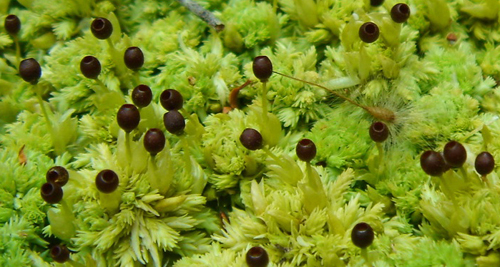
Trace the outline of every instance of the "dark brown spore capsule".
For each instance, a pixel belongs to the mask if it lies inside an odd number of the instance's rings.
[[[363,248],[365,248],[371,245],[374,239],[374,232],[372,228],[369,224],[362,222],[356,225],[353,229],[351,233],[351,239],[354,244],[358,247]]]
[[[389,134],[389,130],[386,124],[382,122],[375,122],[370,126],[369,133],[369,134],[372,140],[376,142],[383,142],[388,138]]]
[[[467,154],[466,150],[464,146],[458,142],[454,141],[449,141],[445,146],[443,150],[443,155],[446,162],[450,167],[454,168],[458,168],[462,166],[465,162],[467,158]]]
[[[132,70],[137,70],[141,68],[143,66],[144,62],[144,55],[141,49],[137,47],[128,47],[124,54],[124,61],[127,67]]]
[[[107,19],[102,17],[95,18],[91,25],[91,30],[94,36],[99,39],[106,39],[110,37],[113,31],[113,27],[111,22]]]
[[[246,128],[241,134],[239,139],[243,146],[248,149],[251,150],[256,150],[262,148],[263,144],[263,140],[262,136],[257,130],[250,128]]]
[[[139,124],[140,120],[140,113],[136,106],[132,104],[125,104],[120,107],[120,108],[117,113],[117,121],[119,125],[124,131],[128,133],[135,129]]]
[[[446,164],[444,159],[441,155],[440,153],[433,151],[428,150],[430,151],[426,151],[421,155],[420,160],[420,164],[425,173],[432,176],[439,176],[444,172],[446,168]]]
[[[51,182],[46,182],[48,183],[43,184],[40,191],[41,195],[45,202],[50,203],[48,204],[53,204],[57,203],[61,201],[63,196],[63,191],[61,187],[60,186],[56,184]]]
[[[132,92],[131,98],[135,105],[141,108],[143,108],[149,105],[152,100],[153,95],[151,90],[149,86],[142,84],[137,86],[136,86]]]
[[[8,33],[13,36],[18,34],[17,33],[20,31],[21,25],[21,23],[19,19],[16,15],[10,14],[5,18],[4,25],[5,28]]]
[[[64,167],[60,166],[54,166],[48,170],[46,174],[46,178],[47,182],[51,182],[56,184],[60,186],[61,187],[65,185],[68,182],[69,178],[69,174],[67,170]]]
[[[63,263],[69,260],[70,254],[70,253],[66,246],[62,245],[55,245],[57,246],[53,246],[50,251],[50,254],[53,260],[59,263]]]
[[[378,39],[379,35],[379,29],[377,25],[375,23],[371,22],[365,22],[359,29],[359,36],[362,41],[366,43],[370,43],[374,42]]]
[[[41,76],[41,68],[38,62],[33,58],[28,58],[30,59],[25,59],[20,62],[19,71],[19,73],[23,80],[32,84],[36,84],[40,78]]]
[[[163,119],[165,127],[170,133],[175,134],[177,135],[182,133],[185,127],[185,122],[184,118],[181,113],[176,110],[170,110],[169,112],[165,113]]]
[[[301,139],[297,144],[296,149],[296,153],[299,159],[303,161],[308,162],[312,160],[316,155],[317,150],[315,145],[313,141],[309,139]]]
[[[145,148],[150,154],[154,156],[155,155],[162,151],[165,145],[165,136],[163,132],[159,129],[155,128],[152,128],[147,131],[144,137],[143,143]]]
[[[101,65],[98,59],[92,56],[86,56],[81,60],[80,65],[80,69],[82,73],[86,78],[93,79],[97,79],[101,71]]]
[[[394,5],[392,9],[391,10],[391,17],[394,22],[398,23],[402,23],[406,22],[410,15],[410,10],[409,6],[403,3],[399,3],[395,5]]]
[[[166,89],[168,90],[164,90],[160,96],[160,102],[163,107],[167,110],[177,110],[182,108],[183,106],[183,98],[182,96],[177,90],[173,89]]]
[[[247,251],[246,258],[246,262],[249,267],[266,267],[269,263],[269,258],[268,254],[266,250],[260,247],[252,247]]]
[[[384,0],[370,0],[370,5],[376,7],[381,6],[383,4]]]
[[[96,177],[95,183],[97,188],[97,189],[103,193],[110,193],[114,192],[117,188],[119,184],[119,180],[118,175],[113,171],[108,169],[100,171]]]
[[[271,60],[266,56],[259,56],[254,58],[253,65],[253,72],[256,77],[262,82],[267,82],[270,77],[272,74],[273,70],[273,66]]]
[[[495,161],[492,155],[488,152],[482,152],[476,157],[475,164],[475,168],[477,172],[481,175],[486,175],[490,173],[494,170],[495,165]]]

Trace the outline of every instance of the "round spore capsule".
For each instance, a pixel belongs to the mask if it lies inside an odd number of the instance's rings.
[[[97,189],[103,193],[110,193],[114,192],[117,188],[119,183],[119,179],[117,174],[113,171],[108,169],[100,171],[96,177],[95,183],[97,188]]]
[[[268,254],[266,250],[260,247],[252,247],[247,251],[246,258],[247,265],[250,267],[264,267],[268,265],[269,263],[269,258]]]
[[[160,129],[154,128],[147,130],[143,140],[145,149],[153,156],[157,154],[162,151],[165,145],[165,135]]]
[[[383,4],[384,0],[370,0],[370,5],[376,7],[381,6]]]
[[[53,246],[50,251],[50,254],[53,260],[59,263],[63,263],[69,260],[70,254],[70,253],[66,246],[62,245],[55,245],[57,246]]]
[[[389,130],[386,124],[382,122],[375,122],[370,126],[369,133],[369,134],[372,140],[376,142],[383,142],[388,138],[389,134]]]
[[[165,127],[170,133],[175,134],[181,134],[183,131],[185,127],[185,122],[184,118],[181,113],[176,110],[171,110],[163,115],[163,120]]]
[[[488,152],[482,152],[476,157],[475,164],[475,168],[477,172],[481,175],[486,175],[490,173],[494,170],[495,165],[495,161],[492,155]]]
[[[132,92],[131,98],[135,105],[141,108],[143,108],[149,105],[152,100],[153,95],[151,90],[149,86],[142,84],[137,86],[136,86]]]
[[[402,23],[406,22],[410,15],[410,10],[409,6],[403,3],[399,3],[395,5],[394,5],[392,9],[391,10],[391,17],[395,23]]]
[[[56,184],[60,186],[61,187],[65,185],[68,182],[69,178],[69,174],[67,170],[64,167],[60,166],[54,166],[48,170],[46,174],[46,178],[47,182],[51,182]]]
[[[40,78],[41,76],[41,68],[38,62],[33,58],[28,58],[30,59],[25,59],[20,62],[19,71],[19,73],[23,80],[32,84],[36,84]]]
[[[443,155],[445,160],[447,164],[453,168],[458,168],[462,166],[465,162],[467,158],[467,154],[466,150],[464,146],[458,142],[454,141],[449,141],[445,146],[443,151]]]
[[[163,107],[167,110],[177,110],[182,108],[183,106],[183,98],[182,96],[177,90],[173,89],[167,89],[162,92],[160,96],[160,102]]]
[[[315,145],[313,141],[309,139],[301,139],[297,144],[296,149],[296,153],[299,159],[303,161],[308,162],[312,160],[316,155],[317,150]]]
[[[93,79],[97,79],[101,71],[101,65],[98,59],[92,56],[86,56],[81,60],[80,65],[80,69],[82,73],[86,78]]]
[[[241,134],[239,139],[243,146],[248,149],[251,150],[256,150],[262,148],[263,144],[263,140],[262,136],[257,130],[250,128],[246,128]]]
[[[271,61],[270,60],[267,56],[258,56],[254,58],[253,63],[253,72],[256,77],[262,82],[267,82],[270,77],[272,74],[273,70],[273,66]]]
[[[43,184],[40,191],[41,195],[44,200],[45,201],[50,204],[54,204],[59,202],[61,201],[63,196],[63,192],[62,188],[58,185],[54,183],[50,182],[46,182],[48,183]]]
[[[120,108],[117,113],[117,121],[119,125],[124,131],[128,133],[135,129],[138,125],[140,121],[140,115],[139,111],[135,105],[131,104],[125,104],[120,107]]]
[[[421,167],[428,175],[435,176],[439,176],[444,172],[446,168],[446,164],[443,157],[442,157],[440,153],[433,151],[428,150],[430,151],[426,151],[421,155],[420,159],[420,163]]]
[[[110,37],[113,31],[113,27],[111,22],[107,19],[102,17],[101,17],[94,19],[94,20],[91,25],[91,30],[94,36],[99,39],[106,39]]]
[[[369,224],[362,222],[356,225],[353,229],[351,233],[351,239],[354,244],[355,245],[360,248],[365,248],[371,245],[374,239],[374,232],[372,228]]]
[[[366,43],[370,43],[374,42],[378,39],[379,35],[379,29],[377,25],[375,23],[371,22],[366,22],[360,27],[359,32],[359,36],[362,41]]]
[[[141,49],[137,47],[128,47],[124,54],[124,61],[127,67],[132,70],[137,70],[141,68],[143,66],[144,62],[144,55]]]
[[[11,35],[15,35],[19,32],[21,27],[21,23],[19,19],[16,15],[11,14],[6,17],[4,22],[4,26],[7,32]]]

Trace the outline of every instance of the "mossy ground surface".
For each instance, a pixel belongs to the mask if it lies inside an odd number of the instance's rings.
[[[272,266],[500,266],[500,180],[496,168],[483,178],[475,170],[475,157],[486,150],[500,163],[500,3],[496,0],[406,0],[412,14],[404,24],[391,20],[391,9],[399,1],[389,0],[374,8],[368,0],[229,0],[196,0],[226,25],[223,31],[217,32],[177,1],[136,0],[0,0],[0,19],[14,13],[21,20],[21,31],[13,37],[0,25],[0,239],[0,266],[221,266],[246,266],[245,253],[256,245],[266,249]],[[429,176],[420,167],[420,156],[427,150],[442,152],[446,142],[459,141],[467,150],[467,160],[461,168],[448,170],[438,177]],[[153,96],[152,104],[140,109],[140,124],[126,135],[115,119],[121,104],[132,103],[131,92],[139,83],[150,86]],[[160,103],[160,93],[169,88],[177,89],[184,98],[182,113],[187,125],[181,135],[168,133],[162,119],[166,111]],[[63,186],[63,203],[46,204],[39,193],[48,169],[61,165],[69,171],[69,182]],[[274,71],[309,82],[298,81],[273,73],[265,88],[252,72],[252,59],[262,54],[270,58]],[[376,236],[366,253],[351,242],[352,227],[361,222],[369,223]],[[165,148],[152,158],[143,146],[145,132],[156,127],[166,134]],[[19,74],[19,62],[30,57],[39,61],[43,73],[36,84],[25,83]],[[119,175],[118,190],[104,195],[95,186],[96,175],[107,168]],[[257,129],[263,136],[263,148],[250,152],[238,139],[245,128]],[[108,18],[114,29],[108,40],[99,40],[90,33],[91,22],[98,17]],[[305,137],[315,142],[317,155],[309,164],[299,160],[295,152],[296,144]],[[97,80],[84,78],[79,63],[88,54],[99,59],[102,69]],[[145,63],[139,70],[129,70],[124,62],[123,52],[134,45],[144,53]],[[361,24],[371,21],[378,25],[380,36],[374,43],[363,43],[358,35]],[[389,138],[378,145],[370,139],[369,127],[375,121],[383,121],[389,129]],[[49,253],[54,245],[68,246],[72,263],[55,263]]]

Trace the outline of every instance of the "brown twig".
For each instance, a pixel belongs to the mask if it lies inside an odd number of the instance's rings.
[[[252,81],[249,78],[244,84],[238,87],[232,89],[229,96],[229,103],[231,108],[234,109],[239,108],[238,101],[238,95],[240,90],[241,90],[250,84],[251,84]]]
[[[203,20],[212,27],[217,31],[215,32],[221,32],[224,28],[225,27],[223,23],[218,19],[209,11],[205,9],[197,3],[192,0],[177,0],[179,3],[188,9],[193,13]]]

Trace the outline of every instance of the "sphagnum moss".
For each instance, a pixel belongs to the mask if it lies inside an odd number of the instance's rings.
[[[207,14],[190,0],[176,2],[126,1],[56,1],[48,6],[45,0],[12,2],[1,10],[4,20],[0,43],[3,54],[0,66],[0,178],[1,266],[47,266],[54,262],[88,266],[414,266],[500,266],[500,219],[500,191],[495,162],[500,152],[497,94],[500,69],[499,1],[410,0],[402,3],[382,1],[278,1],[274,3],[249,0],[215,1],[203,4]],[[245,85],[237,94],[238,105],[229,102],[230,90]],[[240,139],[246,129],[257,129],[261,140],[252,136]],[[358,226],[369,225],[369,233],[363,237],[357,235]],[[87,67],[85,58],[90,54],[100,64]],[[129,112],[117,112],[128,103],[137,105]],[[176,116],[164,121],[164,108]],[[104,169],[116,174],[108,177],[98,177]],[[212,28],[214,20],[227,26]],[[189,10],[205,15],[200,19]]]

